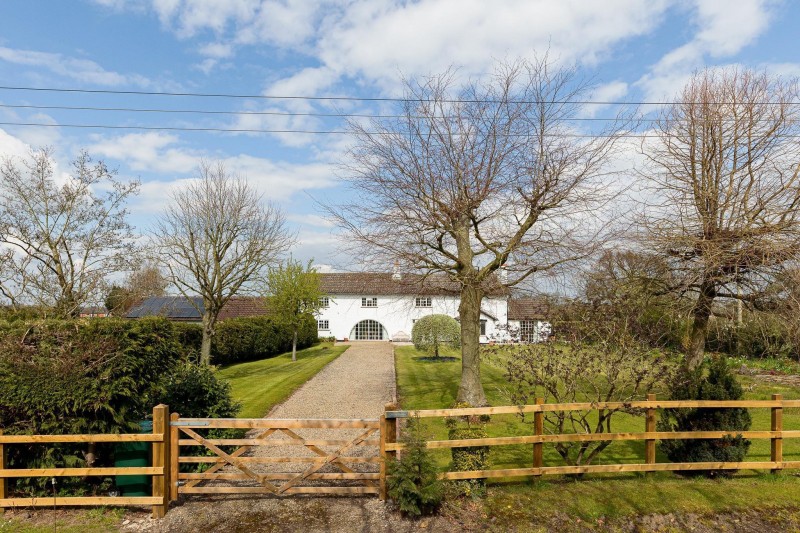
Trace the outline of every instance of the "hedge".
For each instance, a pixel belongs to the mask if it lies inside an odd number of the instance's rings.
[[[257,317],[249,317],[233,318],[222,321],[217,325],[215,336],[212,343],[212,363],[219,365],[225,365],[245,361],[262,359],[272,357],[291,350],[292,340],[292,333],[277,320],[273,317],[261,316]],[[310,346],[316,342],[318,338],[316,319],[309,315],[303,322],[298,333],[298,349]]]
[[[139,422],[149,417],[155,404],[168,401],[172,410],[206,416],[234,416],[238,406],[232,401],[228,384],[218,380],[213,369],[197,367],[189,361],[188,353],[181,341],[181,328],[163,318],[152,317],[134,321],[114,318],[60,321],[55,320],[0,322],[0,427],[8,434],[79,434],[139,432]],[[92,445],[65,444],[51,446],[7,445],[9,465],[14,468],[37,468],[86,466],[85,453],[96,453],[96,467],[113,464],[114,445]],[[62,478],[59,490],[76,494],[106,490],[112,482],[109,478]],[[17,479],[10,484],[14,492],[35,495],[45,494],[45,478]]]

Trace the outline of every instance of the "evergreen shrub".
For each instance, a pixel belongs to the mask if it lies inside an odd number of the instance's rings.
[[[397,505],[402,513],[415,517],[430,514],[437,510],[443,500],[443,485],[438,479],[438,472],[435,463],[426,446],[426,439],[419,419],[408,419],[400,440],[405,446],[398,460],[389,460],[387,467],[387,493]]]
[[[725,357],[720,357],[694,370],[683,369],[673,384],[669,400],[741,400],[744,395],[742,388],[730,371]],[[746,408],[696,408],[692,409],[665,409],[657,425],[657,431],[721,431],[742,432],[747,431],[751,425],[751,416]],[[672,462],[743,462],[751,442],[740,435],[718,439],[660,440],[660,448]],[[703,474],[711,477],[719,475],[731,475],[731,471],[710,470],[706,471],[692,471],[691,474]]]
[[[471,416],[451,417],[445,418],[445,423],[448,428],[448,440],[474,439],[487,438],[488,433],[485,427],[490,418],[484,414],[483,416]],[[489,469],[489,454],[490,448],[486,446],[467,447],[451,448],[451,454],[452,460],[448,471],[462,471],[485,470]],[[485,479],[452,481],[451,486],[457,494],[468,496],[482,496],[485,492]],[[457,409],[472,407],[466,403],[458,403],[453,407]]]

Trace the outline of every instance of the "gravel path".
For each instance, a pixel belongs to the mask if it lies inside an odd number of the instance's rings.
[[[268,418],[377,418],[382,414],[385,404],[395,400],[395,381],[393,351],[392,344],[385,342],[353,342],[347,350],[294,393],[288,400],[274,408],[269,414]]]
[[[183,504],[170,510],[163,520],[150,522],[152,530],[176,532],[197,531],[200,524],[205,524],[205,531],[239,531],[233,525],[255,525],[246,516],[260,515],[255,522],[264,525],[264,515],[287,514],[279,511],[292,510],[290,514],[303,521],[304,515],[309,521],[304,527],[295,520],[292,526],[284,519],[286,530],[304,529],[310,531],[392,530],[397,531],[397,523],[385,530],[379,526],[386,516],[385,506],[373,496],[350,498],[252,496],[248,495],[203,497],[194,495],[183,499]],[[269,413],[267,418],[342,418],[375,419],[381,415],[386,403],[396,401],[393,345],[385,342],[360,342],[351,344],[350,348]],[[317,453],[302,446],[257,446],[245,455],[251,457],[316,457]],[[296,429],[296,433],[306,439],[335,440],[352,439],[364,433],[365,429]],[[260,473],[300,472],[308,467],[308,463],[249,463],[249,468]],[[370,436],[372,444],[352,447],[343,455],[359,457],[378,457],[377,432]],[[347,466],[358,472],[378,472],[378,463],[352,463],[345,461]],[[308,486],[334,483],[338,486],[359,486],[364,484],[356,481],[305,481],[301,485]],[[340,472],[334,465],[327,465],[318,472]],[[327,454],[337,450],[338,446],[320,446]],[[264,530],[277,531],[284,530],[279,522]],[[275,432],[269,439],[286,439],[288,435]],[[145,525],[140,522],[126,529],[135,530]],[[248,437],[253,437],[264,430],[253,430]],[[238,472],[233,467],[226,467],[223,472]],[[401,521],[400,531],[410,525]],[[226,482],[228,486],[238,482]]]

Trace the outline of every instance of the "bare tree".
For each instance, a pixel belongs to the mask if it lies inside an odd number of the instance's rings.
[[[165,295],[169,282],[164,272],[156,262],[149,261],[144,263],[137,269],[129,273],[121,286],[117,285],[112,286],[105,299],[105,307],[113,314],[123,316],[134,305],[145,298],[163,296]]]
[[[39,149],[21,163],[13,158],[4,159],[0,168],[0,242],[5,248],[0,259],[0,292],[13,305],[29,303],[53,308],[57,316],[77,316],[80,306],[91,300],[100,301],[109,275],[130,270],[137,256],[132,229],[126,220],[125,202],[139,191],[139,181],[120,182],[102,161],[93,162],[87,152],[82,152],[73,163],[73,171],[60,185],[55,179],[51,149]]]
[[[798,86],[795,80],[785,81],[747,70],[702,70],[691,79],[676,102],[663,110],[655,127],[656,142],[645,144],[643,150],[648,162],[641,173],[648,181],[650,201],[642,217],[643,241],[648,248],[668,260],[674,281],[672,289],[679,293],[694,295],[694,304],[691,314],[693,321],[687,365],[694,368],[703,360],[709,322],[716,298],[730,298],[750,302],[757,300],[769,277],[800,251],[800,150],[798,122]]]
[[[479,318],[482,298],[499,284],[514,286],[532,275],[588,254],[587,236],[596,230],[590,205],[602,196],[597,182],[616,139],[616,129],[588,139],[576,133],[572,119],[579,111],[578,101],[587,89],[572,69],[556,68],[546,57],[535,61],[500,65],[486,82],[474,81],[459,85],[454,71],[405,84],[405,96],[399,118],[350,124],[356,141],[344,169],[351,188],[353,202],[332,211],[359,249],[360,257],[378,262],[397,261],[402,268],[426,274],[444,273],[460,285],[460,315],[462,347],[462,372],[457,401],[482,406],[486,401],[480,378],[479,351]],[[505,264],[506,280],[496,273]]]
[[[154,231],[154,240],[162,262],[170,275],[170,280],[185,297],[199,295],[203,302],[203,335],[200,360],[207,365],[210,361],[211,343],[219,313],[229,299],[263,278],[267,267],[275,262],[288,250],[294,239],[287,229],[282,212],[274,205],[264,202],[261,196],[243,180],[228,173],[222,163],[212,164],[204,161],[200,163],[198,180],[172,195],[172,203],[159,218]]]

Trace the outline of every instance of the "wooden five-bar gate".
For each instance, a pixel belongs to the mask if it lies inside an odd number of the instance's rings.
[[[170,497],[174,500],[181,494],[269,494],[278,495],[311,494],[347,495],[379,493],[380,470],[379,441],[379,419],[245,419],[181,418],[173,413],[170,424],[172,445]],[[225,429],[249,430],[245,437],[223,438],[201,434]],[[210,467],[202,472],[181,472],[181,464],[204,464]],[[181,450],[196,451],[200,447],[210,455],[183,455]]]
[[[239,419],[181,418],[163,405],[154,408],[152,434],[58,435],[4,435],[0,431],[0,513],[5,508],[37,506],[152,505],[154,517],[162,517],[172,502],[182,495],[204,494],[327,495],[375,495],[386,499],[386,459],[403,452],[404,446],[397,442],[400,421],[408,417],[433,418],[481,415],[533,414],[532,434],[473,439],[427,441],[429,449],[447,449],[480,446],[532,445],[530,466],[460,472],[442,472],[443,480],[618,472],[642,472],[720,469],[800,469],[800,461],[786,461],[783,456],[783,440],[800,438],[800,429],[784,429],[784,408],[800,408],[800,400],[784,400],[779,394],[768,400],[718,401],[659,401],[651,394],[646,401],[557,404],[546,404],[539,398],[534,405],[412,411],[394,411],[389,405],[380,419]],[[129,443],[134,442],[151,443],[150,466],[22,469],[9,468],[6,457],[9,445],[45,445],[57,443]],[[152,476],[152,496],[97,496],[9,497],[6,479],[40,477],[115,476],[120,475]],[[735,434],[750,439],[770,439],[770,461],[687,463],[660,463],[656,461],[656,441],[672,439],[716,439]],[[771,410],[770,430],[674,432],[656,432],[657,410],[680,408],[763,408]],[[585,434],[545,434],[543,420],[545,412],[601,409],[638,410],[644,414],[644,432]],[[544,465],[543,444],[589,441],[645,441],[643,463],[582,465]]]

